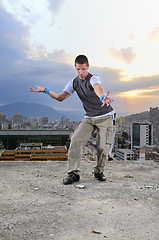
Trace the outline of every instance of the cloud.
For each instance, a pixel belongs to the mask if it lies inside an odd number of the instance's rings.
[[[47,55],[47,59],[50,61],[55,61],[61,63],[65,62],[70,63],[72,64],[70,65],[74,65],[74,62],[72,62],[72,59],[74,59],[74,55],[73,54],[69,54],[64,51],[63,49],[59,50],[55,49],[52,53],[48,53]]]
[[[8,1],[2,0],[2,4],[5,8],[11,14],[17,19],[19,20],[24,24],[31,27],[37,23],[38,23],[42,18],[44,23],[45,22],[53,18],[52,17],[51,13],[48,10],[48,6],[47,1],[43,0],[40,1],[40,3],[39,5],[39,1],[35,0],[34,1],[30,0],[25,1],[25,0],[16,1],[15,0],[13,4],[12,1]]]
[[[14,102],[18,101],[31,102],[31,101],[36,102],[43,100],[47,105],[47,103],[51,104],[52,99],[44,97],[42,98],[40,94],[30,94],[29,89],[30,87],[34,87],[37,84],[48,87],[49,88],[56,92],[61,92],[68,81],[75,77],[76,73],[73,66],[74,62],[70,65],[65,63],[69,59],[73,59],[73,56],[68,54],[63,50],[57,50],[45,56],[38,52],[45,51],[44,47],[39,47],[39,51],[36,50],[37,58],[28,58],[28,52],[29,56],[32,49],[29,44],[28,38],[29,38],[28,28],[20,22],[15,19],[2,8],[0,10],[0,20],[3,24],[0,25],[0,40],[1,62],[0,68],[1,74],[0,79],[1,83],[1,87],[0,104]],[[90,70],[99,75],[101,79],[106,90],[109,88],[112,89],[113,82],[119,80],[120,75],[118,70],[107,68],[98,68],[92,67]],[[82,108],[77,99],[76,94],[72,98],[61,105],[64,108],[68,103],[73,109],[73,105],[76,109],[77,108],[76,104]],[[57,102],[54,104],[58,107],[60,107],[59,103]]]
[[[120,81],[121,70],[117,69],[115,69],[107,67],[90,67],[90,72],[94,74],[99,76],[101,80],[102,84],[103,87],[106,92],[109,90],[111,91],[111,94],[113,94],[117,92],[118,92],[118,84]]]
[[[140,112],[147,111],[151,108],[149,107],[154,107],[159,106],[159,84],[158,86],[159,80],[159,75],[153,75],[155,76],[142,77],[136,78],[131,81],[123,82],[125,81],[120,81],[115,83],[117,91],[115,92],[113,97],[115,101],[114,101],[113,105],[115,110],[118,112],[123,112],[123,114],[127,115],[127,114]]]
[[[29,91],[29,87],[38,83],[40,84],[44,84],[44,86],[48,86],[55,85],[55,91],[61,91],[66,83],[64,79],[65,78],[70,80],[73,73],[72,67],[68,65],[63,63],[59,63],[55,61],[56,55],[59,56],[58,52],[54,53],[54,59],[41,58],[37,60],[33,59],[28,59],[28,53],[30,49],[28,38],[29,38],[28,28],[18,21],[8,13],[4,9],[0,7],[0,52],[1,56],[0,61],[0,79],[1,85],[0,104],[5,103],[15,102],[20,100],[23,101],[28,101],[33,96],[28,95]],[[65,55],[64,50],[60,55],[61,57]]]
[[[136,78],[132,79],[132,81],[128,81],[123,83],[122,81],[121,84],[124,85],[124,89],[128,90],[126,91],[130,90],[143,89],[143,85],[145,89],[150,88],[154,88],[158,86],[159,78],[159,74],[155,74],[157,75],[149,76],[143,76]]]
[[[61,6],[64,2],[65,1],[67,0],[53,0],[55,1],[49,0],[49,8],[53,13],[53,14],[57,15],[59,13]]]
[[[159,27],[157,27],[153,29],[153,30],[150,34],[149,33],[148,40],[152,41],[150,40],[158,40],[159,38]]]
[[[0,68],[1,78],[5,76],[7,74],[14,73],[19,66],[20,66],[20,62],[21,62],[25,61],[27,56],[25,52],[29,50],[28,41],[29,35],[28,30],[27,28],[23,28],[25,27],[17,21],[9,14],[2,8],[0,6],[0,23],[1,21],[0,28],[0,52],[1,56],[0,61]]]
[[[105,67],[90,67],[90,71],[95,74],[97,74],[100,78],[102,82],[102,84],[105,90],[106,91],[110,90],[111,92],[111,96],[115,97],[118,96],[119,98],[119,93],[128,92],[128,91],[132,91],[132,92],[137,90],[141,91],[139,95],[143,94],[142,89],[144,89],[150,93],[148,94],[156,94],[157,88],[158,90],[159,80],[159,74],[154,75],[150,76],[142,76],[134,78],[133,78],[129,81],[122,81],[123,77],[123,71],[120,69],[116,69]]]
[[[124,60],[126,62],[124,63],[130,64],[132,63],[136,56],[137,55],[133,52],[133,48],[132,47],[122,48],[119,50],[115,49],[117,48],[112,47],[109,49],[109,53],[114,57],[120,60]]]
[[[28,48],[27,45],[27,40],[29,37],[29,33],[27,29],[28,28],[24,28],[23,24],[21,24],[17,21],[8,13],[1,7],[0,8],[0,18],[1,22],[0,27],[0,40],[2,45],[3,43],[3,47],[8,46],[14,50],[15,51],[16,51],[21,48],[21,49]],[[0,44],[1,49],[2,51],[2,48]]]

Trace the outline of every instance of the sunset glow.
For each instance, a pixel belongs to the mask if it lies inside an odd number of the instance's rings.
[[[118,96],[123,97],[134,97],[136,96],[143,97],[143,96],[146,97],[142,94],[148,93],[152,93],[159,90],[159,88],[155,88],[157,89],[140,89],[128,91],[119,93]],[[147,95],[146,96],[147,98]]]

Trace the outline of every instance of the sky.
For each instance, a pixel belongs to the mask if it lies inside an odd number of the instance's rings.
[[[88,57],[90,65],[89,72],[100,77],[105,92],[110,91],[110,97],[114,99],[112,106],[117,113],[124,115],[146,111],[149,111],[150,107],[159,107],[159,13],[158,15],[159,4],[159,0],[47,0],[0,0],[0,86],[1,90],[0,99],[0,105],[9,104],[14,102],[39,103],[48,105],[58,110],[66,111],[82,112],[82,106],[75,92],[71,97],[61,103],[42,93],[31,93],[29,89],[37,84],[41,86],[46,87],[55,92],[60,93],[68,81],[76,77],[76,73],[74,67],[74,60],[77,55],[84,54]]]

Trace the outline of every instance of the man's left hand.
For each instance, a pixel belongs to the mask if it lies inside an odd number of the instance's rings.
[[[112,103],[114,100],[110,98],[109,97],[110,91],[108,91],[106,96],[103,98],[102,103],[103,103],[101,107],[103,107],[105,105],[109,106],[111,102]]]

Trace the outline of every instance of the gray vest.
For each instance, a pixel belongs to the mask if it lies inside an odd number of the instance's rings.
[[[90,83],[90,80],[93,75],[89,73],[88,74],[85,80],[81,80],[78,76],[73,80],[73,88],[77,93],[79,97],[83,104],[83,106],[86,112],[85,116],[93,117],[103,115],[108,113],[112,111],[113,109],[110,104],[108,107],[105,105],[102,107],[101,108],[102,103],[97,95],[96,95],[92,86]]]

